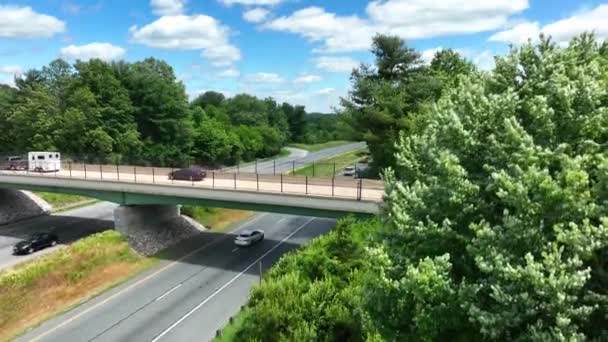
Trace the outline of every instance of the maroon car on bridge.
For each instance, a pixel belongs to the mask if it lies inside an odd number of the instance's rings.
[[[170,180],[198,181],[203,181],[207,175],[206,171],[200,168],[194,167],[189,168],[181,169],[170,172],[168,176]]]

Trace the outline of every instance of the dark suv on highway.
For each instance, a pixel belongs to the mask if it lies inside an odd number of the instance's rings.
[[[58,242],[58,238],[56,234],[50,233],[37,233],[32,235],[27,239],[16,244],[13,248],[13,252],[15,255],[24,254],[29,254],[33,253],[38,250],[48,247],[55,246]]]

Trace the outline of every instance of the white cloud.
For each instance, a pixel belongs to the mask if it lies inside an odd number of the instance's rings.
[[[299,84],[306,84],[318,82],[322,80],[322,77],[318,75],[314,74],[302,74],[294,80],[294,83]]]
[[[0,66],[0,73],[2,74],[15,75],[19,75],[23,72],[21,67],[16,65],[10,65],[8,66]]]
[[[262,8],[255,8],[248,10],[243,13],[243,19],[249,22],[255,23],[259,23],[262,22],[269,16],[270,12],[269,10]]]
[[[359,50],[369,50],[371,39],[375,33],[375,31],[368,22],[356,16],[340,17],[332,13],[326,12],[323,8],[317,7],[310,7],[294,12],[291,16],[278,18],[266,23],[263,27],[274,30],[283,31],[299,34],[314,42],[322,41],[324,46],[315,50],[319,52],[326,52],[331,53],[335,52]]]
[[[213,66],[220,67],[226,67],[231,65],[241,59],[241,53],[239,49],[232,45],[227,44],[223,45],[219,45],[210,49],[206,49],[200,54],[209,60]]]
[[[477,66],[480,70],[492,70],[495,66],[495,54],[488,50],[486,50],[476,55],[472,56],[472,60]]]
[[[33,11],[31,7],[19,7],[7,5],[0,5],[0,37],[7,38],[47,38],[65,31],[66,27],[64,22],[52,16],[37,13]]]
[[[285,1],[286,0],[218,0],[222,3],[227,6],[230,6],[234,4],[243,5],[258,5],[256,6],[265,5],[271,6],[273,5],[277,5]]]
[[[540,28],[538,22],[530,23],[521,23],[515,26],[510,29],[499,32],[493,35],[489,39],[489,41],[498,41],[507,42],[519,45],[526,43],[530,38],[534,39],[538,38],[540,32]]]
[[[226,78],[231,78],[238,77],[240,76],[240,72],[238,70],[234,68],[229,68],[231,69],[227,69],[219,73],[218,74],[219,77]]]
[[[261,73],[252,74],[247,76],[247,80],[250,82],[254,83],[258,83],[273,84],[283,83],[286,81],[284,78],[277,74],[273,73],[269,73],[259,72]]]
[[[127,51],[124,48],[107,43],[94,42],[89,44],[78,46],[74,45],[70,45],[61,49],[60,52],[60,56],[65,59],[72,60],[89,60],[95,58],[107,61],[123,58]]]
[[[14,78],[16,77],[20,77],[23,72],[22,68],[20,66],[14,65],[9,65],[7,66],[0,66],[0,84],[5,84],[10,86],[14,86]]]
[[[600,40],[604,40],[608,35],[608,5],[600,5],[593,9],[582,11],[568,18],[560,20],[542,27],[537,22],[531,23],[523,23],[515,26],[508,30],[502,31],[495,34],[488,39],[491,41],[500,41],[512,43],[518,45],[525,43],[529,38],[537,42],[540,33],[551,36],[553,40],[561,44],[565,44],[573,37],[584,32],[595,32]]]
[[[151,0],[151,4],[153,13],[160,16],[165,16],[178,15],[183,14],[186,0]]]
[[[423,60],[424,64],[429,65],[432,61],[436,53],[443,50],[443,48],[441,47],[439,47],[435,48],[427,49],[421,52],[421,59]]]
[[[338,57],[326,56],[322,56],[314,59],[317,68],[325,71],[337,73],[349,73],[355,68],[359,66],[359,63],[355,60],[349,57]]]
[[[136,26],[131,27],[130,31],[132,40],[137,43],[152,47],[166,49],[191,50],[203,50],[201,55],[209,60],[215,66],[227,66],[241,59],[241,53],[239,49],[229,43],[228,39],[230,34],[230,30],[212,17],[204,15],[196,15],[190,16],[181,15],[177,16],[164,16],[149,24],[140,28]]]
[[[314,94],[319,95],[323,95],[328,96],[333,94],[337,91],[336,90],[335,88],[324,88],[319,90],[318,90],[314,92]]]
[[[425,0],[377,0],[369,3],[366,9],[367,16],[363,18],[355,15],[349,16],[340,16],[330,13],[319,7],[310,7],[296,11],[290,15],[274,19],[263,26],[268,29],[299,34],[313,42],[318,42],[322,45],[314,50],[317,52],[330,53],[369,50],[372,37],[377,33],[395,34],[404,39],[417,39],[458,34],[474,33],[492,30],[505,26],[511,16],[528,8],[528,0],[469,0],[464,5],[462,0],[429,1]]]

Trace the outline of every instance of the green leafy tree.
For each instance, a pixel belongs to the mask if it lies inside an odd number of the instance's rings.
[[[459,74],[472,72],[474,68],[451,50],[437,53],[430,67],[423,65],[420,54],[406,45],[402,40],[395,36],[377,35],[373,40],[372,52],[375,57],[375,68],[364,64],[351,74],[352,89],[348,98],[342,100],[344,110],[340,113],[342,124],[339,131],[344,135],[357,139],[362,139],[366,141],[372,155],[373,167],[378,171],[386,167],[395,165],[395,146],[400,132],[409,130],[411,125],[411,117],[423,109],[424,104],[431,103],[440,97],[443,89],[447,89],[454,85]]]
[[[148,159],[153,158],[163,146],[167,148],[167,152],[161,152],[169,158],[180,159],[189,152],[191,143],[192,125],[188,103],[184,85],[176,80],[172,67],[165,62],[153,58],[149,58],[143,61],[131,64],[123,79],[125,86],[128,90],[130,99],[134,107],[134,117],[142,139],[150,145],[155,145],[153,153],[146,153]]]
[[[205,109],[211,105],[215,107],[220,107],[223,103],[226,98],[223,94],[218,92],[212,91],[207,91],[196,98],[192,102],[192,106],[201,107],[199,108]]]
[[[607,188],[608,182],[608,86],[606,49],[591,35],[584,35],[571,41],[565,49],[543,38],[538,45],[527,44],[498,59],[495,70],[487,76],[475,75],[461,78],[454,89],[449,90],[431,110],[416,117],[414,129],[402,135],[397,146],[396,167],[386,172],[386,227],[381,233],[382,247],[373,251],[374,276],[368,280],[364,293],[367,311],[382,335],[391,340],[446,340],[459,341],[482,340],[565,341],[608,338],[608,216]]]

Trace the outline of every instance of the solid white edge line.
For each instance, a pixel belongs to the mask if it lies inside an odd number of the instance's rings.
[[[157,301],[158,301],[169,295],[171,293],[176,290],[183,285],[180,283],[159,297],[154,300]]]
[[[265,253],[249,265],[243,270],[214,292],[209,296],[202,302],[192,309],[169,327],[162,332],[155,338],[150,342],[156,342],[158,341],[182,322],[199,309],[239,278],[250,269],[260,262],[263,259],[283,244],[294,235],[314,220],[316,219],[311,217],[308,221],[299,227],[287,236]]]

